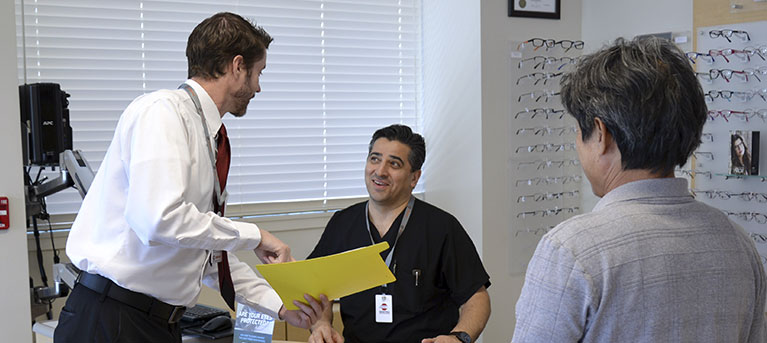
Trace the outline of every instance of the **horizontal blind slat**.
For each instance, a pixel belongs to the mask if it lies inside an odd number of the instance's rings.
[[[342,198],[367,195],[361,173],[364,166],[368,142],[374,130],[393,123],[405,123],[417,130],[420,119],[420,2],[415,0],[265,0],[249,3],[233,0],[173,0],[130,2],[111,0],[43,0],[24,2],[24,37],[21,28],[21,2],[16,0],[19,82],[56,82],[71,95],[69,108],[75,149],[80,149],[93,168],[99,168],[123,109],[138,96],[158,89],[175,88],[186,78],[186,41],[190,31],[203,19],[219,11],[232,11],[254,20],[276,38],[268,53],[268,66],[262,78],[262,92],[249,104],[247,116],[240,118],[224,117],[232,139],[233,157],[229,183],[230,203],[257,203]],[[48,206],[51,213],[71,213],[79,208],[80,200],[77,191],[67,190],[49,197]]]

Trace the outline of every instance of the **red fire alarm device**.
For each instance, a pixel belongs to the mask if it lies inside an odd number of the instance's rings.
[[[9,228],[10,224],[9,213],[9,205],[8,198],[6,197],[0,197],[0,230],[4,230]]]

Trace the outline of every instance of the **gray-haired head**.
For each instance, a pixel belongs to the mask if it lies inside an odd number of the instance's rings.
[[[628,41],[620,38],[612,45],[581,58],[575,70],[563,76],[561,83],[561,95],[564,106],[577,121],[584,141],[590,137],[594,128],[594,119],[599,117],[615,140],[621,154],[623,170],[642,169],[665,175],[672,173],[675,167],[684,165],[695,149],[700,145],[702,129],[706,120],[707,110],[702,89],[693,69],[682,51],[668,40],[652,37],[645,37]]]

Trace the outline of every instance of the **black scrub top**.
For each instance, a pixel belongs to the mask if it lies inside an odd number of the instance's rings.
[[[455,217],[437,207],[416,199],[410,218],[405,229],[397,241],[390,269],[396,264],[395,276],[397,280],[386,287],[378,287],[341,298],[341,314],[344,326],[344,335],[346,342],[390,342],[394,343],[415,342],[449,333],[457,323],[459,316],[459,308],[483,286],[490,287],[489,277],[482,264],[473,242]],[[334,214],[309,258],[320,257],[371,245],[371,233],[367,230],[365,218],[365,202],[361,202]],[[375,295],[385,292],[393,297],[393,323],[375,323]],[[383,237],[392,248],[404,213],[404,209]],[[371,222],[370,227],[374,240],[379,243],[382,239]],[[414,270],[420,270],[419,285],[415,285]],[[390,248],[382,252],[382,260],[389,252]]]

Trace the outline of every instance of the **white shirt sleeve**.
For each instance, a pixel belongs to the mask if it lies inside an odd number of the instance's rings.
[[[211,164],[207,161],[192,161],[195,155],[189,152],[191,148],[208,148],[189,145],[200,144],[200,140],[195,138],[196,131],[190,130],[188,125],[179,114],[173,103],[161,99],[145,109],[133,123],[134,127],[129,132],[134,136],[122,142],[130,142],[130,146],[121,150],[129,154],[123,161],[129,174],[125,217],[130,226],[142,242],[147,245],[158,244],[188,248],[231,251],[256,248],[260,242],[260,232],[256,225],[243,223],[235,224],[229,219],[220,217],[210,211],[201,212],[197,206],[188,200],[189,189],[209,180],[200,180],[193,175],[196,164]]]
[[[228,253],[231,274],[235,291],[235,300],[240,303],[247,305],[273,317],[279,319],[279,311],[283,304],[279,296],[270,286],[267,281],[257,275],[250,266],[245,263],[240,261],[234,254]],[[203,283],[212,289],[219,290],[218,279],[218,271],[217,264],[213,264],[210,268],[206,268]]]
[[[67,242],[67,254],[71,261],[81,269],[104,276],[133,291],[146,294],[173,305],[193,306],[198,298],[203,278],[209,277],[208,251],[223,250],[230,251],[255,249],[261,243],[261,232],[255,224],[233,221],[210,212],[213,206],[214,167],[211,162],[209,149],[202,119],[184,90],[161,90],[136,98],[126,109],[120,119],[113,139],[71,229]],[[232,264],[236,290],[250,306],[262,301],[260,305],[267,313],[275,313],[281,304],[275,293],[264,289],[269,286],[244,264],[234,260]],[[203,106],[206,126],[213,132],[222,124],[214,102],[200,86],[190,80],[198,93]],[[217,282],[207,283],[217,289]]]

